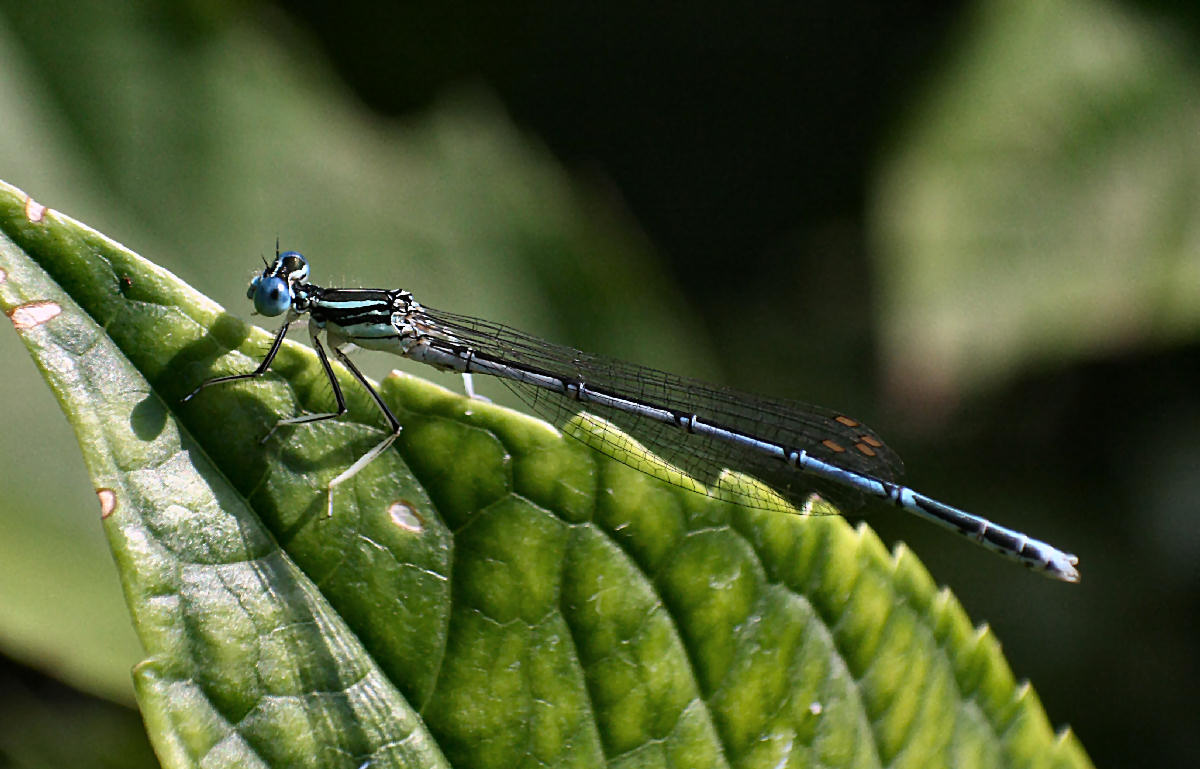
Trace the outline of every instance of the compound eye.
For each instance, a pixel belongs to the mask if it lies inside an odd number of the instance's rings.
[[[254,303],[255,310],[262,315],[270,317],[278,316],[288,310],[292,302],[292,296],[287,282],[282,278],[276,276],[256,277],[251,283],[250,290]]]
[[[307,280],[309,273],[309,268],[307,260],[300,253],[293,251],[283,252],[278,258],[281,268],[280,272],[286,277],[289,283],[303,282]]]

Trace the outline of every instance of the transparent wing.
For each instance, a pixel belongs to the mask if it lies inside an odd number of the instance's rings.
[[[897,481],[904,471],[901,460],[872,430],[844,414],[800,402],[755,395],[550,343],[497,323],[423,307],[421,311],[432,325],[482,353],[559,377],[576,379],[593,388],[680,413],[697,415],[701,420],[792,449],[803,450],[823,461],[885,481]],[[598,403],[583,403],[533,385],[500,377],[501,381],[535,412],[572,436],[634,468],[662,477],[680,486],[752,508],[786,510],[779,498],[804,508],[814,491],[847,511],[862,506],[862,496],[852,490],[810,476],[778,460],[752,450]],[[676,475],[648,470],[655,463],[646,450],[705,485],[703,490]],[[570,426],[572,418],[585,411],[619,427],[639,442],[644,449],[585,415],[583,428]],[[729,476],[727,468],[758,478],[775,493]]]

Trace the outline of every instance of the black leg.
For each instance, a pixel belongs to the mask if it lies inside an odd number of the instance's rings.
[[[347,356],[339,348],[333,347],[334,353],[360,383],[371,396],[389,423],[392,432],[398,434],[400,430],[400,423],[383,401],[381,397]]]
[[[215,378],[203,382],[194,390],[182,399],[182,402],[187,402],[202,390],[212,385],[229,382],[255,378],[262,376],[269,368],[280,347],[291,323],[285,322],[278,331],[270,349],[255,371],[245,374],[233,375]]]
[[[383,401],[381,397],[364,376],[343,352],[336,345],[333,349],[335,354],[373,398],[375,402],[391,426],[391,432],[380,442],[327,484],[328,500],[326,518],[331,517],[333,513],[333,491],[337,486],[350,479],[385,451],[396,439],[402,431],[402,426]]]
[[[335,412],[311,414],[279,420],[259,443],[265,443],[278,428],[288,425],[294,425],[311,423],[339,417],[346,413],[347,409],[343,393],[329,362],[327,355],[317,335],[318,329],[310,324],[310,340],[331,386],[338,407]]]

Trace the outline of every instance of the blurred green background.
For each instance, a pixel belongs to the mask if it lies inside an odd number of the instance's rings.
[[[1078,1],[695,3],[667,10],[631,3],[408,4],[133,0],[125,3],[0,0],[0,178],[131,246],[246,317],[245,284],[276,240],[311,257],[316,283],[410,288],[424,304],[505,322],[560,342],[752,390],[817,402],[864,418],[903,455],[914,487],[1079,553],[1083,583],[1055,585],[904,515],[875,514],[869,521],[887,541],[905,540],[978,621],[993,625],[1018,676],[1032,679],[1053,723],[1073,726],[1098,765],[1184,766],[1200,752],[1194,693],[1200,685],[1200,216],[1200,15],[1191,4]],[[140,659],[73,435],[14,334],[0,331],[0,766],[154,766],[132,702],[129,667]],[[398,360],[366,354],[362,367],[382,377]],[[419,368],[408,369],[455,387],[452,378]]]

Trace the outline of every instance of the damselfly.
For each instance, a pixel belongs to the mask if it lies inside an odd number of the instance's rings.
[[[307,314],[310,339],[333,390],[337,411],[280,419],[275,428],[337,418],[347,411],[345,400],[319,337],[322,331],[334,353],[371,396],[390,426],[387,436],[327,484],[329,515],[334,489],[357,474],[395,441],[402,429],[398,419],[343,350],[352,346],[390,352],[448,371],[496,376],[537,412],[568,428],[567,432],[626,464],[711,496],[759,509],[818,512],[822,496],[849,510],[866,500],[880,500],[957,532],[979,544],[1049,576],[1069,582],[1078,581],[1077,558],[1046,543],[919,494],[898,482],[903,464],[872,430],[846,415],[794,401],[756,396],[550,343],[499,324],[424,307],[406,290],[325,288],[309,283],[309,265],[301,253],[277,251],[276,259],[252,280],[247,293],[259,315],[286,317],[264,359],[253,372],[206,380],[183,400],[187,401],[208,386],[262,376],[269,369],[291,324]],[[663,462],[684,472],[649,471],[646,467],[663,468]],[[628,440],[608,422],[631,434],[639,443]],[[747,484],[742,471],[763,481]],[[571,416],[583,417],[586,431]]]

